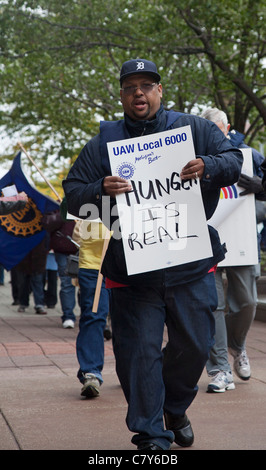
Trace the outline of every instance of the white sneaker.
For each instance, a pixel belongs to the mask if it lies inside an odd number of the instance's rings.
[[[233,377],[231,372],[220,371],[214,376],[213,377],[207,388],[207,392],[211,393],[214,392],[224,392],[227,390],[234,390],[235,386],[233,381]]]
[[[69,319],[67,321],[66,319],[63,323],[63,328],[67,329],[74,328],[75,324],[73,320]]]
[[[231,354],[234,358],[234,369],[239,378],[243,380],[249,380],[249,379],[251,375],[251,371],[248,357],[245,349],[243,351],[239,353],[236,351],[229,348],[230,355]]]
[[[86,396],[84,397],[90,398],[99,396],[100,382],[97,377],[94,374],[88,373],[84,374],[83,375],[85,379],[83,386],[81,390],[81,396]]]

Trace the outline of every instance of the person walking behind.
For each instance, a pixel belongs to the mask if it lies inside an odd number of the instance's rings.
[[[72,254],[76,254],[77,250],[76,244],[72,242],[71,239],[75,225],[75,221],[72,220],[66,221],[62,218],[59,208],[57,211],[45,214],[42,220],[43,227],[46,229],[50,237],[49,250],[53,250],[58,269],[58,273],[60,280],[59,296],[62,310],[62,327],[69,329],[74,328],[76,319],[74,311],[76,303],[76,288],[72,281],[71,277],[66,274],[68,255]]]
[[[104,335],[109,308],[109,292],[105,287],[105,279],[102,280],[97,311],[93,312],[93,306],[98,276],[101,264],[104,240],[106,233],[106,229],[101,222],[91,222],[83,221],[77,223],[73,235],[73,239],[80,245],[79,252],[79,268],[78,272],[79,294],[81,313],[79,321],[79,331],[76,342],[76,346],[77,358],[80,366],[78,371],[77,376],[82,385],[81,396],[88,398],[98,397],[100,393],[100,387],[103,382],[102,371],[104,363]]]
[[[246,350],[246,339],[251,325],[255,317],[257,301],[257,292],[256,281],[258,269],[257,265],[231,266],[216,269],[215,279],[218,296],[218,307],[214,314],[216,327],[215,342],[210,352],[210,357],[206,365],[207,372],[211,379],[206,392],[222,392],[235,389],[232,371],[228,358],[228,351],[233,357],[233,365],[236,375],[243,380],[249,380],[251,373],[250,363]],[[266,200],[261,182],[263,174],[260,167],[264,159],[256,150],[252,149],[253,168],[254,176],[250,177],[241,173],[238,183],[239,186],[244,188],[242,195],[253,193],[258,200]],[[226,114],[217,108],[208,108],[200,116],[215,123],[232,144],[242,148],[248,148],[243,142],[243,135],[235,131],[229,132],[230,128]],[[224,284],[226,275],[227,281],[226,295]],[[228,312],[226,312],[226,305],[228,305]]]
[[[76,286],[74,285],[70,276],[66,274],[68,255],[77,253],[77,246],[70,240],[66,237],[72,237],[75,224],[75,221],[67,221],[62,223],[61,228],[51,234],[50,245],[50,249],[53,249],[55,255],[55,259],[58,266],[58,273],[60,281],[59,297],[63,314],[62,317],[62,324],[63,328],[68,329],[74,328],[76,319],[74,311],[76,303]]]
[[[24,259],[16,266],[16,270],[18,282],[19,294],[19,305],[18,312],[25,312],[25,310],[29,305],[29,297],[32,290],[34,301],[36,314],[46,314],[43,286],[43,277],[46,269],[47,247],[47,237],[44,237],[44,239],[26,255]]]

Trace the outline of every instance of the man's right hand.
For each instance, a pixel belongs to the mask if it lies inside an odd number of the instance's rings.
[[[120,194],[127,192],[132,190],[132,187],[129,181],[117,176],[108,176],[104,178],[103,182],[103,186],[104,194],[108,195],[113,198]]]

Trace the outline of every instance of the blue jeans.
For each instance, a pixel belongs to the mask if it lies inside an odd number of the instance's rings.
[[[63,253],[55,253],[55,256],[58,267],[58,272],[60,279],[60,288],[59,295],[63,314],[61,318],[63,322],[69,319],[75,321],[76,319],[74,312],[76,302],[75,297],[76,288],[72,283],[71,277],[65,274],[67,265],[67,255]]]
[[[30,282],[33,294],[35,304],[35,308],[43,307],[45,304],[43,286],[43,273],[36,273],[30,276]]]
[[[184,414],[196,395],[198,389],[197,383],[205,366],[210,349],[213,344],[214,328],[214,321],[213,312],[217,306],[217,296],[213,272],[196,281],[182,285],[168,287],[164,286],[151,288],[143,287],[133,287],[113,288],[111,294],[111,311],[113,342],[118,376],[128,404],[128,411],[126,421],[129,429],[137,434],[133,436],[132,442],[137,445],[142,441],[150,441],[165,449],[169,448],[174,437],[172,432],[164,429],[163,416],[163,411],[179,416]],[[162,344],[165,323],[168,330],[168,343],[162,352]]]
[[[97,313],[93,313],[92,309],[97,281],[98,271],[96,270],[80,268],[78,276],[80,289],[80,302],[81,314],[79,324],[79,332],[76,343],[77,356],[80,367],[77,376],[82,384],[84,382],[83,373],[93,373],[99,380],[102,384],[103,381],[101,372],[102,372],[104,361],[104,332],[107,316],[109,312],[109,291],[105,288],[105,284],[103,279]]]

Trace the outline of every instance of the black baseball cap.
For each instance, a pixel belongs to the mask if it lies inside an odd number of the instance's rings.
[[[123,63],[120,74],[120,84],[122,84],[123,80],[129,76],[134,74],[141,73],[149,74],[153,76],[155,78],[156,82],[160,82],[161,77],[160,76],[154,63],[148,60],[144,59],[133,59]]]

